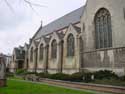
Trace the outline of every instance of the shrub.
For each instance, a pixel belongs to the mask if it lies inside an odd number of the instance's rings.
[[[14,73],[8,72],[6,74],[7,77],[14,77]]]
[[[42,78],[49,78],[50,76],[50,74],[43,72],[39,73],[36,74],[36,75]]]
[[[72,73],[74,74],[70,75],[70,80],[73,81],[83,81],[83,79],[84,73],[80,72],[76,72],[78,73]]]
[[[83,81],[87,83],[93,81],[92,76],[93,75],[95,75],[93,73],[89,72],[84,74],[84,77]]]
[[[93,74],[89,72],[87,73],[82,72],[78,72],[76,73],[72,73],[74,74],[70,75],[70,80],[72,81],[79,82],[83,81],[84,82],[88,82],[92,81],[91,77],[92,75]]]
[[[25,73],[27,71],[24,69],[19,69],[17,70],[16,71],[16,75],[21,75]]]
[[[67,74],[61,73],[57,73],[55,74],[51,74],[49,78],[51,79],[64,80],[69,80],[69,77],[71,77]]]
[[[101,70],[99,71],[98,71],[94,73],[95,79],[100,79],[98,80],[107,79],[118,79],[118,77],[114,72],[107,70]]]
[[[120,80],[125,81],[125,76],[121,76],[120,79]]]
[[[25,75],[30,74],[38,74],[35,72],[29,72],[25,71],[23,74]]]

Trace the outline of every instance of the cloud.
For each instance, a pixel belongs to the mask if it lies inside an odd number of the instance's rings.
[[[46,7],[37,7],[33,6],[33,7],[38,14],[35,13],[29,6],[29,5],[24,2],[22,1],[24,0],[8,0],[10,4],[11,4],[14,11],[11,11],[9,7],[8,7],[4,1],[4,0],[1,1],[3,2],[0,2],[0,52],[2,52],[6,54],[8,53],[12,53],[12,51],[14,47],[18,47],[20,45],[24,45],[24,43],[29,41],[29,37],[30,39],[35,33],[39,27],[41,23],[40,24],[41,20],[43,21],[43,25],[45,25],[58,18],[78,8],[84,4],[83,0],[45,0],[30,0],[33,2],[42,4],[48,6]]]
[[[27,7],[23,5],[25,4],[18,4],[18,1],[17,3],[18,0],[11,0],[11,2],[9,2],[12,8],[12,11],[7,5],[4,1],[4,0],[2,0],[3,2],[0,4],[0,30],[4,30],[14,28],[21,24],[21,23],[25,21],[30,20],[30,18],[33,16],[30,16],[30,10],[29,12],[28,7],[26,8]]]

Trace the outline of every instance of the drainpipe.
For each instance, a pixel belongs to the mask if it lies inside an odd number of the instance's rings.
[[[49,46],[48,44],[45,48],[46,55],[45,60],[46,58],[45,63],[45,73],[48,73],[48,60],[49,50]]]
[[[38,52],[38,48],[36,48],[35,51],[35,66],[34,70],[35,68],[34,72],[37,73],[37,62]]]

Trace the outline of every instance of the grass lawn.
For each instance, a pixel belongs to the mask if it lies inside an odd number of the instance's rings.
[[[7,87],[1,88],[0,89],[0,94],[96,94],[93,92],[81,91],[69,89],[67,89],[60,87],[51,86],[43,84],[38,84],[27,82],[23,82],[16,80],[8,80],[8,84]]]

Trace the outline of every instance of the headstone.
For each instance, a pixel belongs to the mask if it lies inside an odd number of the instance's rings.
[[[5,73],[6,69],[5,66],[4,57],[2,56],[0,56],[0,87],[2,87],[6,86],[6,80]]]

